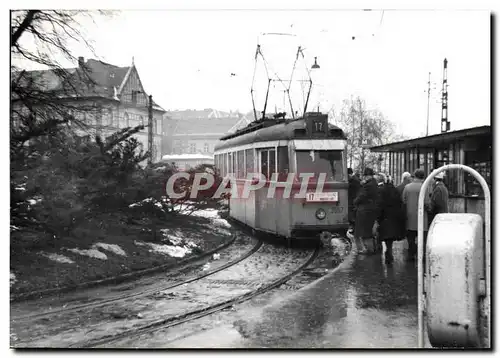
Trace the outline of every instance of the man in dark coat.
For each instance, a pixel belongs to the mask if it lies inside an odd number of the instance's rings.
[[[448,213],[448,203],[449,195],[448,190],[443,182],[444,176],[444,172],[440,172],[434,177],[435,183],[432,192],[430,200],[429,211],[429,225],[431,224],[435,216],[440,213]]]
[[[359,180],[353,173],[352,168],[348,168],[348,174],[349,178],[348,179],[349,184],[348,191],[348,219],[350,226],[354,227],[355,217],[355,212],[354,201],[360,189],[361,185]]]
[[[392,249],[394,241],[402,240],[405,236],[406,230],[406,215],[403,206],[402,198],[397,189],[391,182],[387,182],[381,187],[379,206],[379,214],[377,220],[379,224],[378,227],[378,237],[379,241],[384,241],[386,245],[385,260],[386,264],[391,264],[393,261],[393,253]]]
[[[421,169],[417,169],[414,174],[415,178],[413,181],[404,188],[402,197],[406,211],[406,228],[407,230],[406,235],[408,243],[409,260],[415,260],[417,253],[417,249],[418,219],[418,201],[422,185],[425,177],[425,172]],[[424,211],[423,213],[424,225],[423,229],[424,233],[424,247],[425,249],[428,229],[428,214],[429,199],[428,195],[424,195]]]
[[[355,236],[359,243],[359,253],[364,254],[375,254],[375,249],[373,246],[373,229],[375,221],[377,217],[378,191],[377,183],[373,176],[375,172],[370,168],[366,168],[364,171],[362,186],[354,202],[356,209],[355,232]]]
[[[410,183],[412,179],[411,178],[411,174],[408,172],[404,172],[402,175],[402,182],[396,188],[398,191],[401,197],[404,189],[406,185]]]
[[[380,213],[381,207],[380,208],[382,194],[384,187],[387,181],[387,179],[386,175],[382,173],[379,173],[375,175],[376,182],[377,180],[378,189],[377,208],[377,212]],[[374,236],[374,241],[375,249],[376,253],[382,253],[383,251],[382,242],[379,238]],[[379,222],[377,220],[375,223],[375,227],[374,232],[376,233],[378,230],[378,226]],[[377,216],[378,218],[378,213]]]

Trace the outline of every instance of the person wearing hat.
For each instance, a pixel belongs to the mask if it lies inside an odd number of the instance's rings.
[[[445,185],[443,181],[445,172],[441,172],[434,176],[435,184],[432,191],[430,196],[429,215],[429,223],[431,223],[437,214],[442,213],[448,213],[448,203],[449,195],[448,190]]]
[[[375,254],[375,248],[373,244],[373,228],[377,217],[378,199],[379,195],[377,182],[374,178],[374,171],[370,168],[365,168],[363,175],[363,180],[361,188],[354,202],[356,210],[355,225],[355,236],[359,244],[358,247],[358,252],[361,254]]]
[[[405,209],[406,209],[406,228],[407,230],[406,235],[408,243],[408,259],[412,261],[416,259],[417,249],[417,243],[416,243],[418,231],[418,201],[421,189],[425,176],[425,172],[421,169],[416,169],[414,173],[415,180],[405,186],[402,197]],[[425,194],[424,209],[424,249],[427,236],[428,228],[428,217],[427,213],[429,206],[429,197]]]

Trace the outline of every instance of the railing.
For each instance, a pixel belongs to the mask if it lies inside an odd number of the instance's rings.
[[[438,173],[451,169],[456,169],[463,170],[471,174],[481,185],[484,191],[485,205],[485,237],[486,243],[484,252],[486,265],[485,269],[486,281],[486,300],[485,304],[486,310],[486,315],[490,321],[487,331],[488,339],[491,343],[491,307],[490,309],[491,299],[490,253],[491,245],[490,240],[491,230],[490,191],[485,179],[475,170],[467,166],[459,164],[449,164],[434,170],[427,178],[421,187],[418,204],[418,331],[418,348],[424,348],[424,325],[423,318],[425,302],[423,292],[424,286],[424,279],[423,275],[424,271],[423,264],[424,247],[423,246],[424,208],[424,202],[427,191],[427,187],[432,180]]]

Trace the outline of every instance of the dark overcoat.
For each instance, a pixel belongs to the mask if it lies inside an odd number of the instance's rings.
[[[448,190],[445,185],[441,182],[437,182],[433,189],[431,196],[429,208],[429,224],[431,223],[436,215],[440,213],[448,213],[448,205],[449,195]]]
[[[361,185],[359,180],[356,176],[352,175],[349,179],[348,196],[348,218],[349,222],[354,222],[355,220],[355,210],[354,201],[356,198],[359,192]]]
[[[402,197],[402,193],[403,193],[405,186],[409,183],[402,182],[404,183],[399,184],[396,188],[399,193],[400,197]]]
[[[355,230],[355,236],[362,238],[368,238],[373,237],[372,232],[375,221],[378,215],[378,200],[379,194],[376,179],[372,178],[363,183],[354,203],[356,209]]]
[[[401,195],[396,187],[392,184],[385,184],[381,189],[379,201],[379,214],[377,219],[379,223],[378,230],[379,240],[399,240],[404,238],[406,234],[406,215]]]

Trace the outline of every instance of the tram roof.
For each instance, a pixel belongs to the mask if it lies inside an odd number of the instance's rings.
[[[416,147],[423,148],[431,148],[440,147],[444,145],[447,145],[461,138],[473,136],[478,136],[491,135],[491,126],[481,126],[479,127],[475,127],[428,136],[402,141],[390,143],[378,146],[374,146],[369,148],[372,152],[379,152],[400,151]]]
[[[249,127],[238,132],[221,138],[215,146],[215,150],[219,150],[231,147],[260,142],[297,139],[316,139],[315,137],[308,136],[306,132],[305,121],[304,117],[293,121],[279,123],[275,124],[276,122],[270,120],[270,124],[262,123],[263,127],[253,129]],[[331,124],[328,124],[329,128],[329,134],[328,139],[345,139],[345,135],[341,128]],[[318,137],[317,139],[326,139],[324,137]]]

